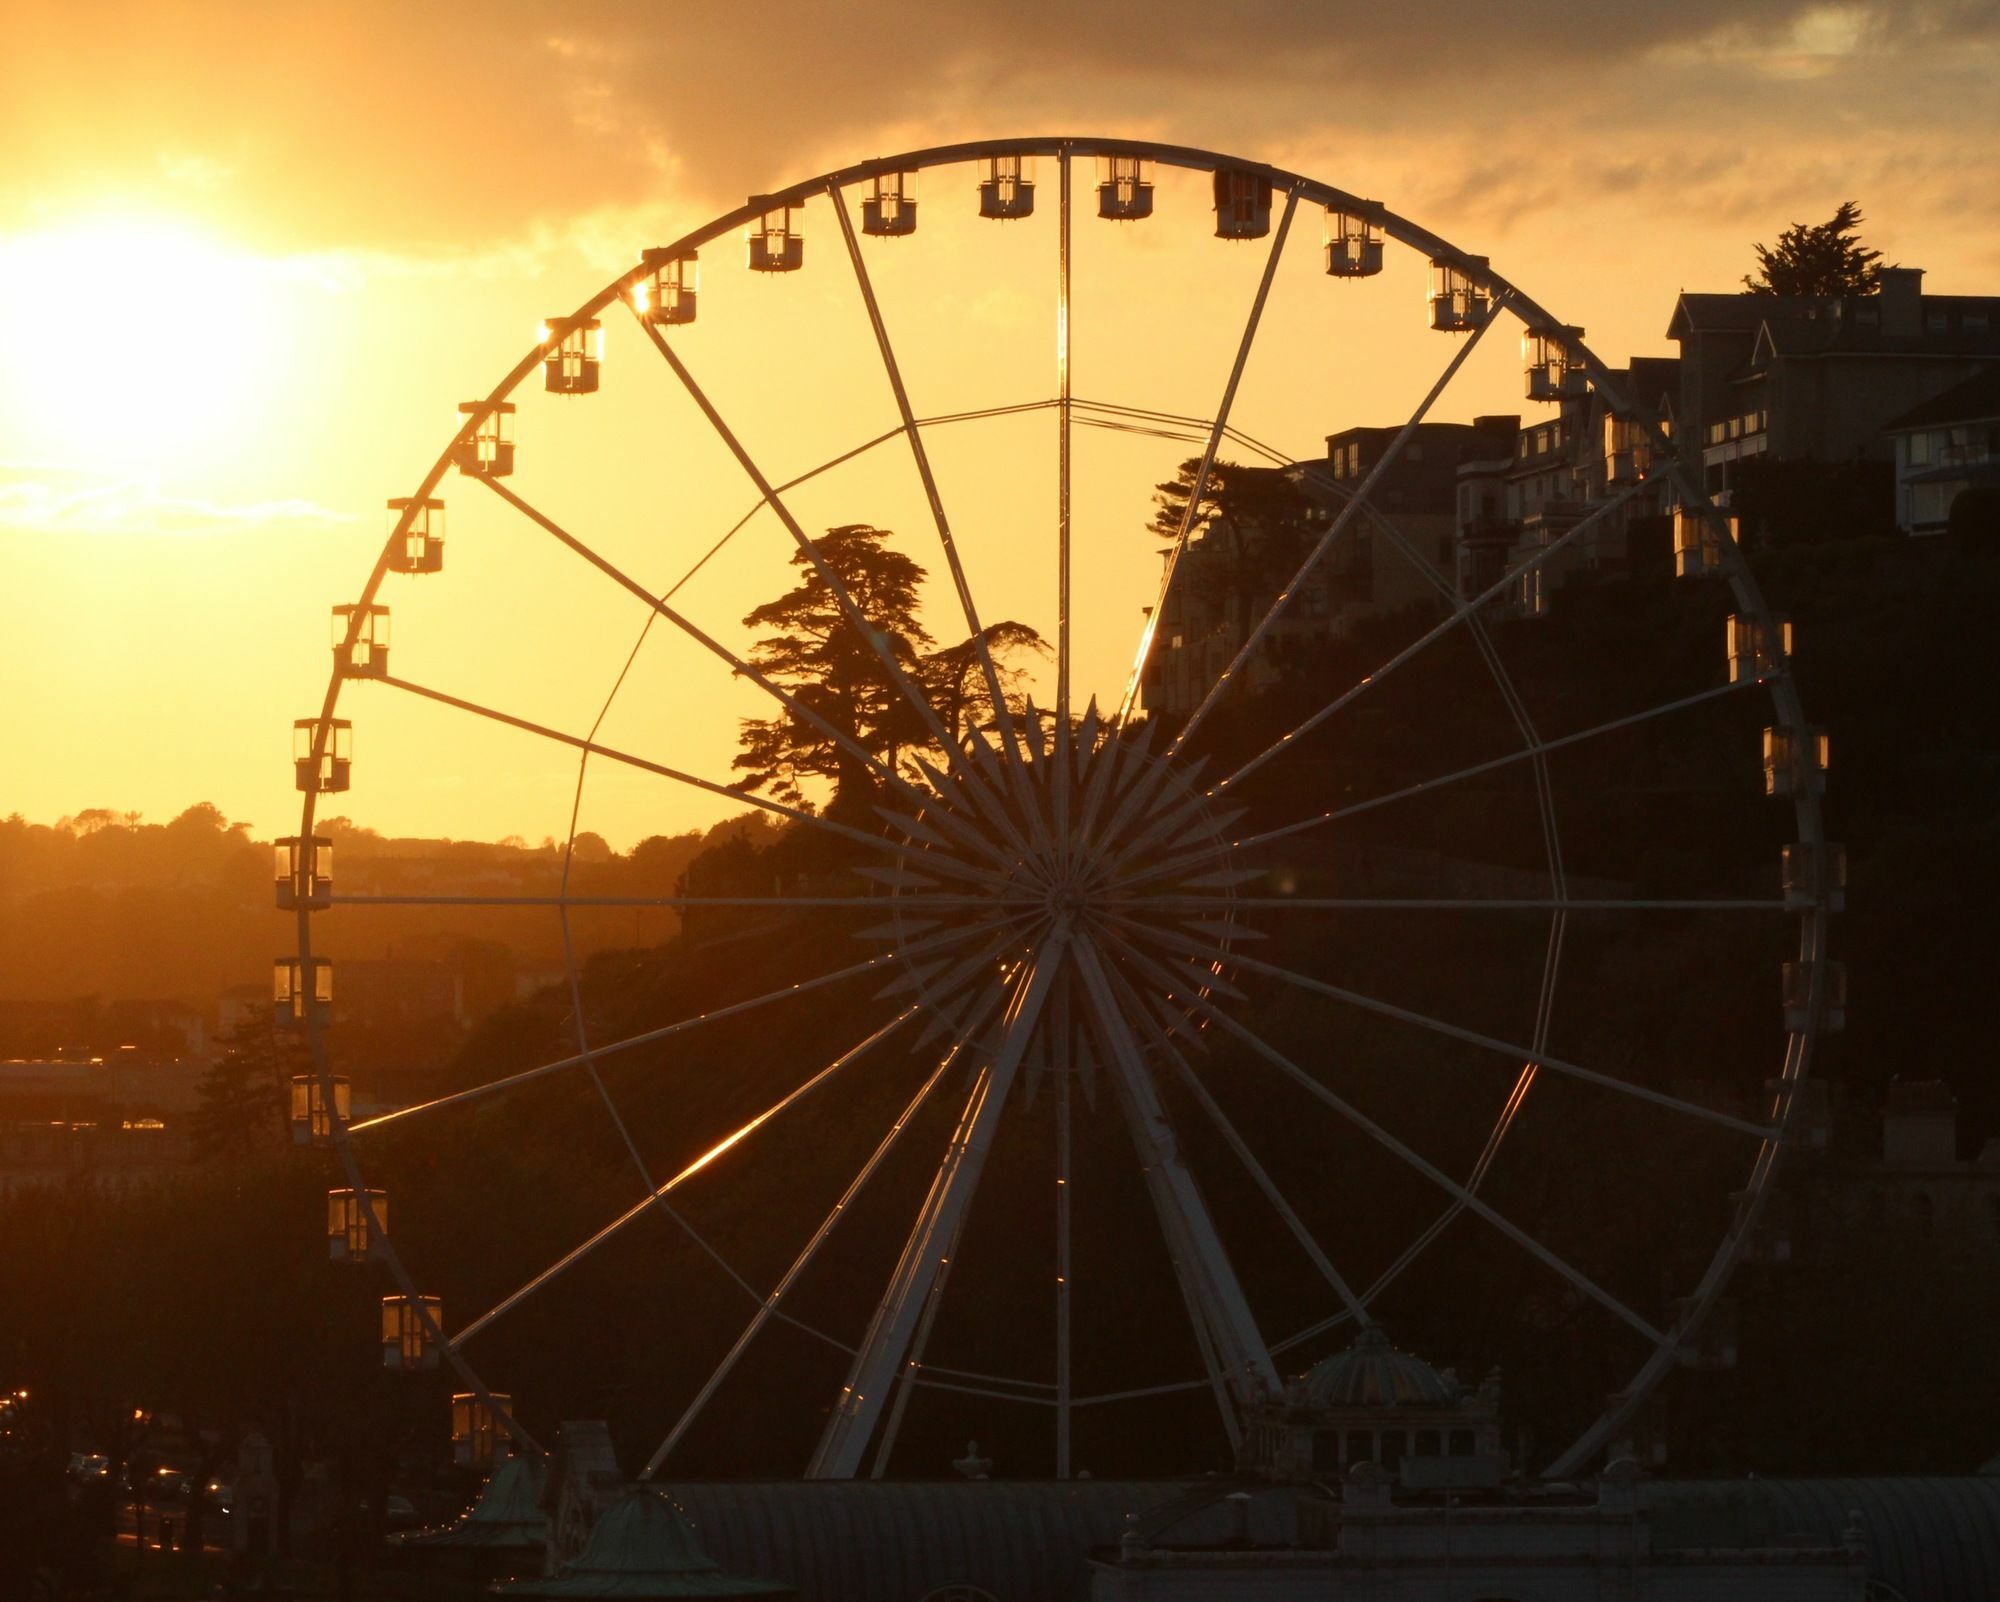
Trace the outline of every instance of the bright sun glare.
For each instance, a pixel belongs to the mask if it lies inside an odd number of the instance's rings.
[[[233,438],[270,399],[272,322],[279,301],[271,264],[173,222],[145,217],[103,217],[0,238],[0,335],[10,356],[0,383],[0,417],[6,424],[5,454],[113,470],[166,470],[227,455]]]

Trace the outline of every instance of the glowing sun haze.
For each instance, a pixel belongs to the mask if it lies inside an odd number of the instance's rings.
[[[2000,130],[2000,3],[1611,6],[1580,0],[1510,5],[1193,4],[672,7],[634,3],[254,6],[10,6],[0,74],[0,546],[3,809],[46,820],[96,804],[166,816],[203,797],[275,834],[296,814],[286,761],[290,720],[318,709],[330,606],[357,593],[387,529],[384,499],[409,493],[449,437],[457,402],[487,392],[536,335],[654,245],[762,190],[859,158],[930,143],[1023,132],[1148,136],[1271,160],[1376,198],[1493,263],[1613,359],[1658,352],[1676,290],[1732,288],[1758,240],[1857,198],[1870,241],[1947,293],[2000,287],[2000,222],[1989,173]],[[393,588],[398,673],[582,733],[637,638],[645,613],[474,484],[450,477],[447,571]],[[654,589],[666,589],[755,499],[628,317],[608,324],[605,392],[583,401],[522,389],[520,490]],[[704,251],[701,319],[677,346],[774,478],[788,477],[893,425],[895,411],[825,202],[809,210],[806,271],[753,280],[733,240]],[[921,415],[1052,394],[1053,170],[1044,162],[1037,218],[1006,229],[973,218],[969,169],[927,175],[915,239],[870,242],[867,257]],[[1078,206],[1076,360],[1079,394],[1205,416],[1212,410],[1265,255],[1213,240],[1198,183],[1164,180],[1154,221],[1115,229]],[[1285,452],[1309,455],[1328,430],[1401,419],[1451,351],[1421,327],[1421,263],[1400,259],[1374,284],[1332,284],[1316,271],[1319,217],[1302,208],[1236,417]],[[355,697],[356,787],[331,807],[388,830],[473,837],[564,832],[575,768],[561,751],[381,692]],[[1052,626],[1052,422],[1033,415],[936,430],[932,446],[986,614]],[[1079,681],[1115,695],[1156,570],[1146,492],[1191,446],[1093,430],[1078,439]],[[756,702],[692,647],[653,629],[603,733],[626,748],[726,779],[736,717]],[[922,497],[900,447],[881,449],[797,493],[802,523],[879,522],[943,578]],[[788,539],[765,512],[687,586],[687,609],[740,649],[739,617],[787,580]],[[640,775],[604,775],[580,820],[618,843],[714,818],[723,804]],[[1496,331],[1433,415],[1522,410],[1511,328]]]

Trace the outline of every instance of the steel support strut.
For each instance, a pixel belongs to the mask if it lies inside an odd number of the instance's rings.
[[[1023,1055],[1059,969],[1068,939],[1067,925],[1055,925],[1022,977],[1002,1025],[1000,1045],[991,1062],[979,1068],[957,1128],[805,1473],[809,1479],[856,1477],[935,1281],[947,1265],[948,1250],[974,1194]]]

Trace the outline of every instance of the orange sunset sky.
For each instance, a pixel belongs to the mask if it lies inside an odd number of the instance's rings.
[[[655,245],[760,191],[871,155],[1007,133],[1149,136],[1279,163],[1376,199],[1493,263],[1613,360],[1672,351],[1663,336],[1676,290],[1734,288],[1758,241],[1856,198],[1870,242],[1944,293],[2000,291],[2000,4],[1692,3],[1093,5],[312,4],[0,4],[0,597],[0,810],[46,821],[96,805],[166,818],[202,798],[274,835],[297,820],[288,762],[291,719],[316,711],[327,674],[328,609],[359,591],[388,527],[384,499],[411,491],[452,433],[456,403],[485,393],[529,347],[543,318],[570,310]],[[647,613],[476,485],[450,477],[446,572],[389,587],[399,674],[578,733],[590,729]],[[603,393],[577,400],[522,387],[516,488],[656,591],[668,587],[756,498],[628,317],[610,322]],[[735,241],[704,251],[701,320],[675,344],[773,478],[784,479],[892,425],[895,411],[825,202],[805,212],[806,271],[753,278]],[[1038,215],[1015,226],[977,220],[970,168],[926,174],[917,236],[866,248],[919,415],[1053,394],[1054,168],[1043,162]],[[1205,416],[1213,411],[1266,250],[1214,240],[1200,180],[1162,174],[1157,216],[1131,228],[1097,221],[1083,189],[1076,227],[1076,388],[1089,397]],[[1299,457],[1331,429],[1402,420],[1453,349],[1422,325],[1422,262],[1396,251],[1381,279],[1337,284],[1318,271],[1319,216],[1301,210],[1235,413],[1244,429]],[[566,831],[576,763],[561,749],[366,685],[341,703],[356,725],[355,787],[327,809],[392,832],[537,839]],[[932,448],[984,613],[1054,628],[1054,421],[1036,414],[937,431]],[[1077,439],[1077,677],[1115,697],[1158,573],[1148,488],[1193,447],[1088,429]],[[762,708],[690,645],[656,629],[602,728],[622,748],[726,780],[737,716]],[[873,521],[943,576],[907,451],[885,447],[792,501],[805,527]],[[687,611],[741,649],[740,616],[788,581],[789,539],[765,512],[682,592]],[[731,809],[654,777],[594,770],[578,822],[621,846]],[[1523,412],[1513,328],[1490,337],[1432,415]]]

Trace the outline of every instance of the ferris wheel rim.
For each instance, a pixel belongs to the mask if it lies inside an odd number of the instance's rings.
[[[1303,199],[1359,213],[1399,243],[1460,267],[1487,289],[1493,303],[1487,326],[1506,308],[1529,330],[1556,335],[1612,403],[1634,417],[1668,466],[1665,471],[1719,528],[1723,572],[1740,606],[1768,624],[1770,615],[1742,553],[1700,486],[1688,485],[1665,436],[1621,394],[1617,381],[1581,340],[1492,269],[1485,257],[1471,256],[1384,206],[1282,168],[1209,150],[1149,141],[1077,137],[984,140],[934,147],[852,164],[750,200],[663,247],[670,254],[692,253],[776,208],[829,196],[839,210],[841,189],[877,176],[957,165],[994,156],[1057,156],[1065,161],[1076,156],[1134,156],[1186,171],[1240,170],[1264,176],[1287,191],[1289,209]],[[1748,1219],[1726,1233],[1697,1288],[1694,1328],[1718,1295],[1742,1249],[1782,1153],[1782,1142],[1768,1139],[1753,1166]],[[422,482],[414,500],[432,498],[473,429],[532,374],[548,348],[539,342],[468,417]],[[1808,1075],[1821,1007],[1817,967],[1808,1027],[1788,1032],[1777,1127],[1784,1128],[1793,1115],[1796,1087]],[[1807,727],[1788,664],[1782,661],[1764,683],[1782,725],[1803,732]],[[627,295],[646,273],[643,265],[620,275],[553,330],[567,329]],[[1610,1410],[1545,1472],[1570,1473],[1623,1419]],[[1827,911],[1823,900],[1801,913],[1801,957],[1811,962],[1825,952]],[[1793,796],[1802,841],[1824,846],[1819,800],[1808,788]],[[359,601],[372,605],[389,570],[390,553],[413,515],[407,510],[385,543]],[[345,677],[336,667],[316,727],[312,755],[320,757]],[[366,1203],[366,1185],[343,1123],[337,1122],[332,1135],[350,1182]],[[429,1315],[391,1237],[383,1236],[396,1282],[429,1322]],[[432,1330],[461,1377],[491,1406],[491,1393],[440,1330]],[[1635,1386],[1649,1387],[1678,1353],[1664,1338],[1646,1360]],[[318,1020],[308,1013],[306,1028],[316,1074],[325,1086],[331,1073]],[[311,963],[310,909],[302,905],[297,914],[300,959]],[[301,834],[310,839],[319,796],[307,791],[302,806]],[[1559,892],[1552,908],[1559,926],[1572,902]],[[499,1410],[510,1431],[532,1446],[505,1408]],[[562,909],[566,944],[569,937],[567,900]],[[566,965],[575,980],[574,956]]]

